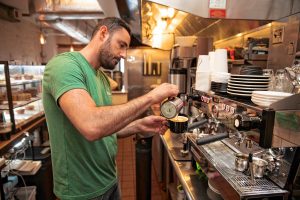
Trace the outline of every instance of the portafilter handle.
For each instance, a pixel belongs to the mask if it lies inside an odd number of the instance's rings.
[[[223,132],[225,133],[219,133],[215,135],[208,136],[197,139],[196,142],[197,145],[202,145],[206,144],[220,140],[224,139],[229,137],[229,133],[227,132]]]
[[[202,119],[201,121],[195,122],[194,122],[188,126],[188,131],[199,127],[205,124],[206,122],[207,124],[207,119]]]

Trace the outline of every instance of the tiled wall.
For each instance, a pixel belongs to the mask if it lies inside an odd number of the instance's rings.
[[[276,113],[275,119],[273,142],[273,146],[276,147],[283,147],[300,146],[300,111],[296,112],[284,112]]]

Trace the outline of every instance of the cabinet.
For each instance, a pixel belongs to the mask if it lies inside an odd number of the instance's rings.
[[[25,131],[24,128],[30,125],[34,121],[44,116],[44,110],[42,104],[41,98],[42,84],[42,78],[44,70],[44,66],[15,65],[11,65],[6,61],[0,61],[0,140],[5,141],[10,140],[13,135],[19,132]],[[0,143],[0,150],[1,148],[1,142]]]

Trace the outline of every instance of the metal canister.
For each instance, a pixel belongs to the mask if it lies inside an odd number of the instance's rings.
[[[168,100],[163,102],[160,109],[161,111],[162,116],[163,116],[169,119],[176,117],[178,115],[184,104],[184,103],[181,99],[177,97],[172,97],[174,98],[169,98]]]

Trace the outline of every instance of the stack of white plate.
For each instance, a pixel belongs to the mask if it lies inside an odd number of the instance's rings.
[[[228,84],[227,93],[232,95],[248,97],[251,97],[252,91],[264,91],[268,90],[268,86],[270,81],[270,77],[269,76],[259,75],[245,75],[231,74],[229,81],[228,79]]]
[[[254,103],[260,106],[264,107],[268,107],[273,103],[278,101],[289,96],[294,95],[290,93],[289,93],[273,91],[254,91],[252,92],[251,101]]]

